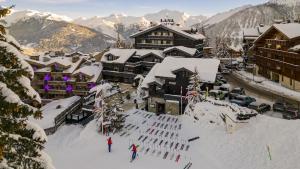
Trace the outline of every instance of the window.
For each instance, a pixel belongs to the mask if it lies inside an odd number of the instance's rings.
[[[114,68],[114,71],[118,71],[119,69],[116,65]]]
[[[158,62],[159,64],[160,60],[161,59],[156,58],[154,58],[154,62]]]

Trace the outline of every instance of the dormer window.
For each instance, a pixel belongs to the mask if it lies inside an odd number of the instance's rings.
[[[108,61],[112,61],[113,60],[113,56],[111,55],[108,56]]]

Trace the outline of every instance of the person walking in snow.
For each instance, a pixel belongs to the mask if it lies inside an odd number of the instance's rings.
[[[108,146],[108,151],[111,152],[111,150],[112,140],[110,136],[107,140]]]
[[[135,144],[132,144],[132,161],[136,158],[137,150],[137,148]]]

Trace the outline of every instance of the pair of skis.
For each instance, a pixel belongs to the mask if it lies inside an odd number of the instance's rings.
[[[192,163],[190,162],[187,164],[186,165],[184,168],[185,169],[189,169],[192,165]]]

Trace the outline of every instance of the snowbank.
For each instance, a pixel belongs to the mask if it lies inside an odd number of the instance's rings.
[[[283,96],[291,99],[296,101],[300,101],[300,93],[282,86],[278,83],[273,82],[263,77],[259,76],[254,76],[254,80],[256,81],[251,80],[253,79],[253,75],[250,73],[243,71],[237,71],[239,72],[234,72],[234,75],[246,81],[250,85],[261,88],[262,89],[278,95],[282,95]]]

